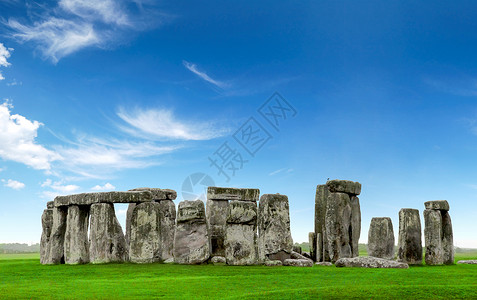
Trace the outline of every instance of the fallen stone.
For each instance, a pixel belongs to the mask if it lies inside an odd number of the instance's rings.
[[[89,212],[89,206],[70,205],[68,209],[66,224],[64,247],[64,256],[66,264],[84,264],[89,262],[89,251],[88,234]]]
[[[160,220],[160,234],[162,249],[161,259],[163,260],[173,258],[173,247],[175,230],[176,210],[175,203],[171,200],[164,200],[158,202],[159,206]]]
[[[419,211],[416,209],[402,208],[399,213],[399,234],[397,256],[397,260],[400,262],[404,262],[410,264],[415,264],[417,265],[422,264],[422,252],[421,225],[419,215]]]
[[[235,200],[229,202],[227,217],[227,224],[235,224],[252,225],[256,226],[257,222],[257,204],[254,202],[241,201]]]
[[[205,218],[205,210],[204,203],[200,200],[194,201],[183,201],[179,203],[177,221],[174,239],[174,259],[176,263],[183,264],[200,264],[206,262],[210,257],[210,245],[209,234]]]
[[[65,196],[57,196],[54,201],[55,207],[67,206],[72,205],[91,205],[97,203],[137,203],[148,202],[153,201],[152,193],[148,191],[123,192],[116,191],[112,192],[85,193]]]
[[[341,258],[335,262],[335,267],[349,267],[370,268],[396,268],[405,269],[409,268],[408,264],[391,260],[373,257],[356,257],[352,258]]]
[[[215,256],[211,258],[211,263],[215,265],[225,265],[226,263],[226,258],[222,256]]]
[[[96,263],[124,262],[128,260],[128,251],[124,235],[121,227],[116,217],[113,203],[98,203],[92,205],[90,209],[90,238],[89,247],[90,263]]]
[[[459,264],[477,264],[477,260],[460,260],[456,263]]]
[[[152,197],[154,201],[165,200],[175,200],[177,197],[177,192],[173,190],[169,189],[151,188],[146,187],[142,187],[140,188],[131,189],[128,191],[148,191],[152,193]]]
[[[325,232],[327,240],[326,242],[331,262],[334,262],[340,258],[348,257],[352,257],[352,250],[349,229],[351,226],[351,215],[352,211],[348,194],[335,192],[330,194],[327,202],[327,206],[325,218],[325,226],[326,224]]]
[[[334,265],[330,262],[316,262],[315,265],[320,266],[332,266]]]
[[[436,210],[449,211],[450,209],[448,201],[444,200],[435,200],[433,201],[428,201],[423,204],[425,204],[425,208],[428,209]]]
[[[425,261],[427,265],[442,265],[444,262],[444,251],[442,243],[442,216],[440,211],[436,210],[426,209],[424,212],[424,217],[425,225],[424,232],[426,249],[425,256]]]
[[[334,193],[337,192],[342,193],[346,193],[350,195],[359,195],[361,191],[361,185],[359,182],[355,182],[346,180],[330,180],[325,183],[328,187],[330,192]]]
[[[233,188],[222,187],[208,187],[207,199],[212,200],[229,200],[252,201],[258,201],[260,194],[260,190],[258,189]]]
[[[227,222],[228,205],[229,205],[228,201],[218,200],[212,200],[208,199],[206,207],[206,215],[207,223],[209,228],[211,243],[211,255],[216,256],[225,256],[225,248],[224,244],[225,236],[226,220]]]
[[[374,257],[386,259],[394,259],[394,252],[395,240],[391,218],[387,217],[377,218],[372,218],[368,234],[368,255]]]
[[[41,264],[45,264],[48,263],[49,259],[50,249],[49,243],[53,225],[53,209],[45,209],[43,213],[41,218],[42,228],[42,233],[40,243],[40,260]]]
[[[174,258],[169,258],[163,261],[165,262],[162,263],[167,264],[173,264],[174,262]]]
[[[49,243],[49,250],[50,252],[45,262],[47,264],[60,264],[65,262],[64,255],[64,246],[66,226],[67,212],[67,207],[54,207],[53,210],[53,223]]]
[[[265,266],[273,267],[274,266],[281,266],[283,265],[282,261],[278,260],[266,260],[264,263]]]
[[[312,260],[311,254],[307,252],[302,252],[302,255],[306,258]]]
[[[160,233],[161,227],[160,218],[160,205],[156,202],[145,202],[135,206],[131,218],[131,223],[129,246],[129,260],[134,263],[152,263],[161,261],[162,247]]]
[[[305,256],[297,252],[293,251],[292,251],[290,255],[290,258],[293,259],[312,260],[309,258],[308,258]]]
[[[272,255],[282,252],[289,254],[292,252],[293,241],[291,236],[290,227],[289,205],[287,196],[278,194],[265,194],[261,196],[259,204],[258,224],[259,236],[259,244],[258,242],[259,256],[260,260],[265,262],[266,258],[273,260]]]
[[[313,262],[311,260],[305,259],[287,259],[283,262],[283,266],[287,266],[302,267],[311,267],[313,266]]]

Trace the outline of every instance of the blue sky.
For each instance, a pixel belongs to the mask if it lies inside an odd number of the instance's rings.
[[[191,188],[186,184],[190,179],[223,186],[260,188],[261,192],[287,194],[290,202],[292,234],[295,241],[304,242],[313,228],[315,187],[330,178],[355,180],[363,184],[361,199],[362,221],[361,241],[365,242],[371,217],[391,216],[397,237],[399,209],[405,207],[423,209],[425,200],[447,199],[450,203],[456,246],[477,248],[475,212],[477,203],[477,4],[472,1],[445,2],[381,1],[246,1],[234,2],[210,1],[203,3],[180,1],[90,1],[68,0],[42,2],[38,1],[5,0],[0,3],[0,242],[38,242],[41,234],[40,217],[46,203],[57,195],[106,190],[124,190],[144,186],[176,189],[179,193],[176,203],[204,190],[200,182]],[[118,217],[124,222],[125,206],[117,206]]]

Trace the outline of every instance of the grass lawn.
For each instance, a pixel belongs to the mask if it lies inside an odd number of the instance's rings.
[[[198,266],[154,264],[141,265],[131,264],[83,265],[74,266],[68,265],[46,266],[39,264],[39,254],[0,254],[0,298],[66,298],[70,299],[99,298],[107,299],[128,298],[185,298],[189,299],[206,298],[271,298],[280,299],[313,298],[443,298],[477,298],[477,265],[429,266],[419,266],[404,270],[400,269],[368,269],[325,267],[314,266],[309,268],[249,266],[245,267],[202,265]],[[477,259],[477,253],[456,254],[456,261],[462,259]]]

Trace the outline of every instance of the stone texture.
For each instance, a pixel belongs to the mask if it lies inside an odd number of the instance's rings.
[[[323,242],[327,244],[330,259],[333,263],[340,258],[347,257],[352,257],[352,252],[350,236],[351,220],[351,213],[352,211],[348,194],[342,193],[330,193],[327,205],[325,219],[325,233],[327,240]]]
[[[265,266],[273,267],[274,266],[282,266],[283,264],[281,260],[266,260],[264,263]]]
[[[324,239],[325,232],[325,217],[327,202],[328,197],[330,193],[327,184],[323,185],[318,185],[316,189],[315,202],[315,231],[317,239],[317,261],[329,260],[329,255],[327,249],[323,243],[326,239]],[[318,239],[321,237],[320,241]]]
[[[323,235],[322,233],[318,233],[316,236],[316,261],[323,261],[325,256],[324,246],[323,241]],[[329,257],[328,255],[328,259],[329,261]]]
[[[302,254],[303,251],[302,250],[301,246],[297,245],[293,245],[292,250],[292,251]]]
[[[290,255],[291,260],[292,259],[296,259],[311,260],[311,259],[302,254],[299,253],[295,251],[292,251]]]
[[[161,247],[162,251],[161,258],[163,260],[173,258],[173,248],[175,228],[176,212],[176,208],[174,202],[171,200],[164,200],[158,202],[159,206],[160,218],[160,229]]]
[[[87,206],[72,205],[68,207],[64,245],[64,256],[66,264],[83,264],[89,262],[89,250],[88,235],[89,207]]]
[[[134,191],[122,192],[116,191],[114,192],[106,192],[90,193],[86,193],[64,196],[59,196],[55,198],[54,203],[55,207],[65,206],[72,205],[91,205],[95,203],[137,203],[153,201],[152,193],[148,191]]]
[[[177,192],[173,190],[169,189],[152,188],[144,187],[140,187],[142,188],[137,188],[129,190],[130,191],[148,191],[152,193],[152,199],[156,201],[161,200],[175,200],[177,197]]]
[[[405,269],[409,268],[408,264],[391,260],[373,257],[356,257],[352,258],[341,258],[335,262],[335,267],[349,267],[370,268],[396,268]]]
[[[177,217],[177,222],[174,239],[174,259],[176,263],[185,264],[198,264],[206,262],[210,256],[210,243],[208,230],[205,218],[205,209],[204,204],[201,200],[191,201],[186,201],[179,202]]]
[[[131,220],[133,213],[134,210],[137,204],[135,203],[130,203],[128,206],[128,208],[126,216],[126,236],[125,234],[126,243],[129,250],[131,227]]]
[[[436,210],[449,211],[450,209],[448,201],[444,200],[435,200],[433,201],[428,201],[423,204],[425,204],[425,208],[428,209]]]
[[[314,232],[309,232],[309,239],[310,255],[313,261],[315,261],[317,260],[317,256],[316,251],[317,251],[316,246],[317,242],[316,237],[316,233]]]
[[[128,251],[124,235],[121,227],[116,217],[113,203],[98,203],[92,205],[90,209],[90,236],[89,247],[90,263],[97,263],[123,262],[128,260]]]
[[[419,215],[419,211],[416,209],[402,208],[399,213],[399,234],[397,256],[397,261],[404,262],[410,264],[422,264],[422,248],[421,229],[421,225]]]
[[[216,256],[225,256],[225,248],[224,244],[226,223],[228,210],[229,201],[217,200],[212,200],[208,199],[206,207],[206,215],[207,223],[209,228],[211,243],[211,255]]]
[[[443,237],[442,226],[442,216],[440,211],[436,210],[426,209],[424,212],[424,216],[425,226],[424,230],[426,250],[425,255],[425,260],[426,264],[431,265],[442,265],[444,262],[444,252],[442,242]]]
[[[208,187],[207,199],[212,200],[230,200],[253,201],[258,201],[260,193],[260,189],[250,189],[238,188],[216,187]]]
[[[53,209],[45,209],[43,213],[41,218],[42,228],[42,233],[40,243],[40,260],[41,264],[43,264],[48,263],[49,259],[50,250],[49,243],[53,225]]]
[[[458,264],[477,264],[477,260],[461,260],[456,263]]]
[[[359,199],[357,196],[350,196],[351,216],[351,223],[350,232],[351,230],[350,236],[351,242],[350,242],[352,257],[356,257],[359,256],[359,240],[361,232],[361,215]]]
[[[49,254],[45,262],[47,264],[59,264],[65,262],[64,257],[64,246],[66,226],[67,212],[67,208],[63,207],[58,208],[54,207],[53,210],[53,223],[49,243]]]
[[[326,184],[328,187],[330,192],[334,193],[335,192],[346,193],[350,195],[359,195],[361,192],[361,185],[359,182],[355,182],[346,180],[328,180]]]
[[[215,256],[211,258],[211,263],[215,265],[225,265],[226,263],[226,258],[222,256]]]
[[[441,212],[442,213],[443,233],[443,238],[442,242],[444,253],[444,264],[448,265],[453,264],[454,264],[454,254],[453,233],[451,218],[448,212]]]
[[[47,204],[47,209],[53,209],[54,207],[54,201],[48,201]]]
[[[302,267],[312,267],[314,262],[308,259],[285,259],[283,263],[283,266],[287,266]]]
[[[374,257],[386,259],[393,259],[394,257],[395,238],[394,235],[392,222],[391,218],[387,217],[375,218],[372,218],[368,234],[368,255]]]
[[[258,220],[259,240],[258,246],[259,252],[259,257],[261,261],[265,261],[267,257],[272,260],[271,255],[275,254],[281,251],[290,254],[292,250],[293,241],[291,236],[290,227],[289,205],[287,196],[278,194],[265,194],[260,198]]]
[[[315,265],[320,266],[332,266],[334,265],[330,262],[316,262]]]
[[[145,202],[135,206],[132,212],[129,246],[129,258],[131,262],[138,263],[151,263],[161,261],[161,256],[162,252],[160,232],[161,228],[160,217],[160,205],[156,202]]]
[[[252,265],[257,263],[257,237],[256,233],[257,207],[256,202],[252,202],[233,200],[229,202],[227,218],[226,232],[224,244],[225,248],[225,256],[228,265]]]

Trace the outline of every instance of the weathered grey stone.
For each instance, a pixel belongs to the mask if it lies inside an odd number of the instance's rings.
[[[443,229],[441,212],[437,210],[426,209],[424,212],[424,216],[425,226],[424,230],[426,250],[425,255],[425,260],[426,264],[431,265],[440,265],[444,263],[444,252],[442,242]]]
[[[435,200],[433,201],[428,201],[423,204],[425,204],[425,208],[428,209],[437,210],[448,211],[450,210],[449,203],[445,200]]]
[[[173,248],[175,228],[176,212],[175,203],[171,200],[164,200],[159,202],[160,222],[160,226],[161,248],[162,250],[161,259],[164,260],[169,258],[173,258]]]
[[[459,264],[477,264],[477,260],[460,260],[456,263]]]
[[[185,264],[198,264],[206,262],[210,256],[210,245],[209,234],[205,218],[205,212],[204,203],[200,200],[194,201],[183,201],[179,203],[177,217],[177,222],[174,239],[174,259],[176,263]]]
[[[131,189],[128,191],[148,191],[152,193],[152,197],[154,201],[163,200],[175,200],[177,197],[177,192],[173,190],[169,189],[151,188],[146,187],[142,187],[140,188]]]
[[[43,213],[41,218],[42,228],[42,233],[40,243],[40,260],[41,264],[45,264],[48,263],[49,259],[50,250],[49,243],[52,230],[53,222],[53,209],[45,209]]]
[[[298,245],[293,245],[292,250],[292,251],[296,252],[300,254],[302,254],[303,250],[302,252],[302,247]]]
[[[258,247],[260,260],[265,261],[267,257],[272,260],[271,255],[282,251],[286,253],[291,253],[293,244],[290,229],[290,222],[288,198],[286,195],[274,194],[265,194],[260,197],[258,220],[259,240]]]
[[[225,256],[225,249],[224,245],[226,224],[228,209],[229,201],[217,200],[212,200],[208,199],[206,207],[206,215],[207,223],[209,228],[211,243],[211,255],[216,256]]]
[[[131,228],[131,220],[133,213],[134,210],[137,204],[135,203],[130,203],[128,206],[126,217],[126,233],[125,237],[127,246],[127,249],[129,249]]]
[[[65,262],[64,255],[64,246],[66,226],[67,212],[67,207],[54,207],[53,210],[53,223],[49,243],[49,254],[45,262],[47,264],[59,264]]]
[[[350,195],[359,195],[361,191],[361,185],[359,182],[355,182],[346,180],[328,180],[326,184],[328,187],[330,192],[334,193],[335,192],[346,193]]]
[[[421,225],[419,215],[419,211],[416,209],[402,208],[399,213],[399,236],[398,243],[397,260],[400,262],[404,262],[410,264],[422,264],[422,248],[421,229]]]
[[[350,235],[351,221],[351,215],[352,211],[348,194],[342,193],[330,193],[327,203],[326,215],[325,216],[326,233],[327,241],[326,241],[331,262],[334,262],[340,258],[347,257],[352,257],[352,252]]]
[[[64,255],[66,264],[83,264],[89,262],[89,249],[88,236],[89,206],[84,206],[72,205],[68,207],[65,236],[64,245]]]
[[[325,256],[324,253],[323,235],[322,233],[318,233],[316,236],[316,261],[323,261]],[[328,257],[329,259],[329,256]]]
[[[442,243],[444,254],[444,264],[448,265],[453,264],[454,264],[454,255],[453,232],[451,218],[448,212],[441,212],[442,216],[443,232],[443,238]]]
[[[225,265],[226,263],[226,258],[222,256],[215,256],[211,258],[211,263],[215,265]]]
[[[278,266],[282,266],[283,264],[281,260],[266,260],[264,263],[265,266],[271,266],[269,267]]]
[[[227,217],[227,224],[243,224],[252,225],[256,226],[257,220],[257,206],[256,202],[251,202],[243,201],[233,200],[229,202]]]
[[[90,209],[90,238],[89,247],[90,263],[97,263],[123,262],[128,260],[128,251],[124,235],[121,227],[116,217],[113,203],[98,203],[92,205]]]
[[[292,251],[290,255],[290,258],[293,259],[312,260],[311,259],[295,251]]]
[[[287,266],[302,267],[312,267],[314,262],[308,259],[285,259],[284,263],[283,261],[283,266]]]
[[[72,205],[91,205],[95,203],[137,203],[153,201],[152,193],[148,191],[134,191],[122,192],[117,191],[113,192],[106,192],[90,193],[86,193],[64,196],[57,196],[54,201],[55,208],[56,207]]]
[[[332,266],[334,265],[330,262],[316,262],[315,265],[320,266]]]
[[[208,187],[207,199],[212,200],[230,200],[253,201],[258,201],[260,193],[259,189],[232,188],[222,187]]]
[[[341,258],[335,262],[335,267],[349,267],[372,268],[396,268],[405,269],[409,268],[407,263],[398,262],[393,260],[389,260],[381,258],[371,257],[356,257],[352,258]]]
[[[316,237],[316,233],[314,232],[309,232],[309,239],[310,255],[313,261],[315,261],[317,260],[316,249],[316,243],[317,245]]]
[[[290,253],[282,250],[275,253],[269,254],[266,256],[265,260],[275,260],[279,260],[283,262],[286,259],[290,259],[291,257],[291,251]],[[260,260],[263,261],[265,261],[264,260]]]
[[[53,209],[54,207],[54,201],[48,201],[47,204],[47,209]]]
[[[306,258],[312,260],[311,256],[309,252],[302,252],[301,254]]]
[[[329,260],[329,255],[327,249],[323,243],[326,243],[326,239],[324,239],[325,219],[326,210],[328,197],[330,193],[327,184],[323,185],[318,185],[316,189],[315,202],[315,226],[314,230],[317,238],[317,249],[316,260],[318,261]],[[318,240],[319,237],[321,237],[321,240]]]
[[[165,260],[162,262],[165,264],[173,264],[174,262],[174,258],[169,258]]]
[[[361,232],[361,215],[359,199],[357,196],[350,196],[351,215],[350,238],[350,242],[352,257],[356,257],[359,256],[359,240]]]
[[[372,218],[368,234],[368,255],[374,257],[386,259],[393,259],[394,257],[395,238],[394,235],[392,222],[391,218],[387,217],[383,217],[379,218],[375,217],[376,218]]]
[[[160,233],[161,229],[160,205],[156,202],[145,202],[135,206],[131,218],[131,224],[129,246],[129,258],[131,262],[138,263],[149,263],[161,261],[162,250]]]

